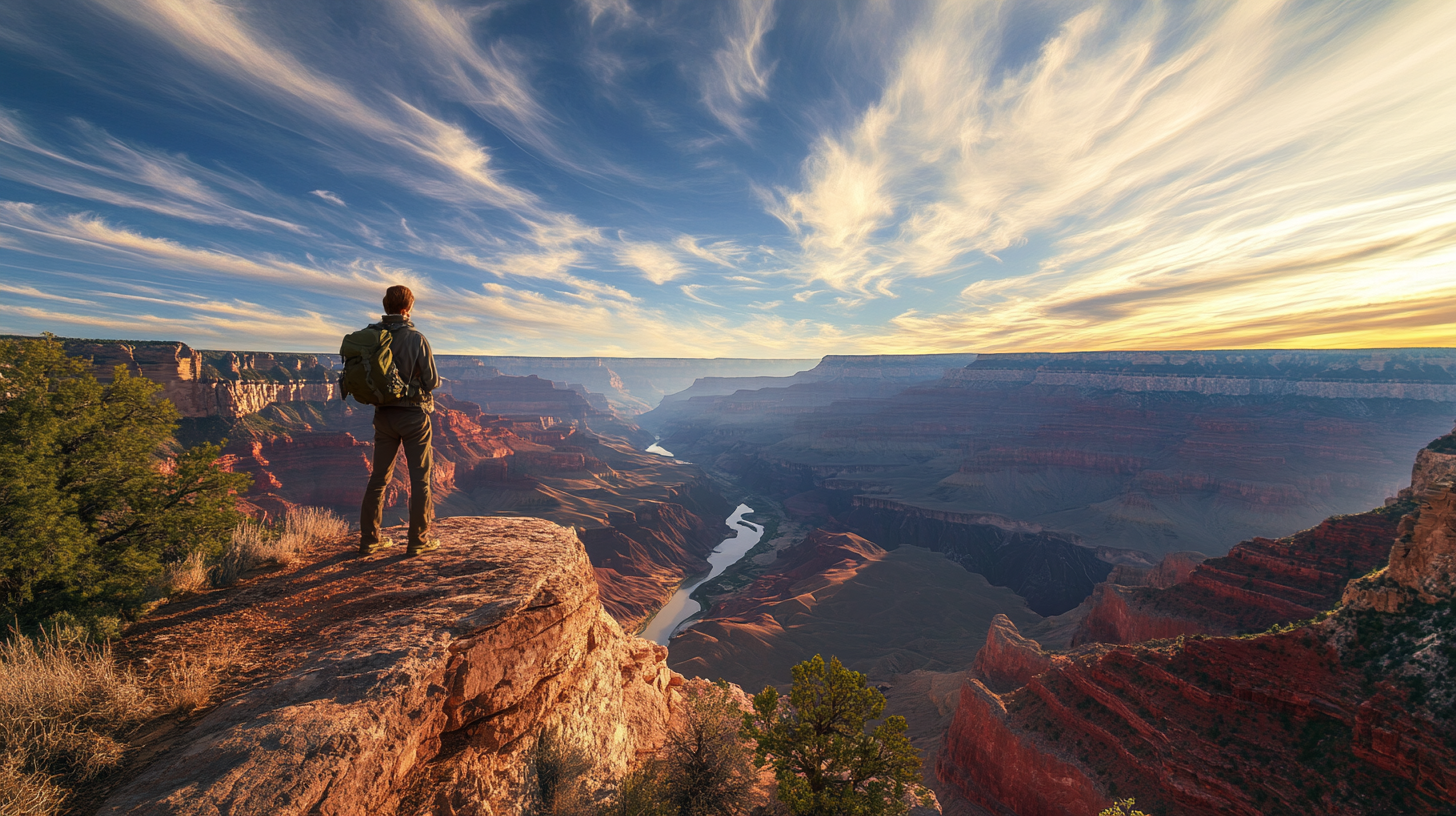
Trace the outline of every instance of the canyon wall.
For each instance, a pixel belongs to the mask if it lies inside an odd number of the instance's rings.
[[[1416,511],[1401,520],[1387,569],[1349,583],[1341,609],[1315,623],[1248,637],[1185,637],[1141,645],[1095,646],[1050,656],[1018,635],[995,631],[964,690],[939,756],[938,773],[943,783],[988,812],[1040,816],[1083,816],[1127,795],[1150,813],[1207,814],[1444,814],[1456,809],[1456,688],[1448,682],[1456,665],[1456,487],[1448,477],[1431,485]],[[1306,557],[1323,558],[1327,530],[1288,544],[1307,547]]]
[[[314,553],[312,566],[229,593],[212,593],[184,607],[167,606],[129,633],[130,648],[143,651],[175,640],[225,638],[233,655],[263,660],[261,674],[207,715],[111,795],[100,814],[380,814],[518,814],[531,746],[547,732],[591,760],[587,780],[593,788],[624,774],[638,757],[661,746],[684,680],[665,667],[666,649],[625,634],[599,603],[592,565],[573,532],[537,519],[451,518],[438,524],[443,548],[427,557],[403,560],[387,552],[368,559],[355,558],[345,542]]]
[[[91,360],[99,379],[108,382],[115,367],[120,365],[133,374],[144,376],[162,386],[162,395],[171,400],[183,417],[218,417],[230,421],[257,412],[276,402],[327,401],[338,398],[336,365],[328,356],[318,355],[253,352],[199,351],[178,342],[154,342],[65,340],[66,354]]]
[[[1414,507],[1410,502],[1400,502],[1366,513],[1331,518],[1309,529],[1278,540],[1256,538],[1237,544],[1227,556],[1204,560],[1195,566],[1180,558],[1181,565],[1162,566],[1156,585],[1145,585],[1140,571],[1125,570],[1096,587],[1073,643],[1129,643],[1194,634],[1230,635],[1257,632],[1276,624],[1306,619],[1337,606],[1347,582],[1385,564],[1400,518]]]
[[[546,518],[578,530],[596,566],[606,608],[632,630],[661,604],[684,577],[706,569],[705,556],[721,541],[731,507],[698,468],[687,463],[640,452],[634,442],[592,429],[622,430],[614,415],[599,415],[574,392],[553,388],[550,382],[533,378],[498,377],[480,382],[477,393],[496,406],[530,394],[537,413],[512,417],[486,413],[478,405],[441,394],[432,418],[434,458],[432,493],[439,517],[503,513]],[[372,470],[373,448],[372,409],[337,402],[276,404],[217,433],[228,436],[222,464],[229,469],[253,474],[254,484],[244,499],[259,513],[277,517],[293,505],[330,507],[348,518],[355,518]],[[402,521],[407,510],[408,472],[403,462],[397,462],[385,494],[386,518]],[[501,391],[483,390],[488,383]]]

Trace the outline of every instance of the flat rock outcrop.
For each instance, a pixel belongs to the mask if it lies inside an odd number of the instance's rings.
[[[230,637],[239,653],[266,663],[247,687],[205,716],[172,748],[110,797],[101,814],[515,814],[526,752],[545,729],[593,757],[597,778],[622,773],[641,752],[653,750],[662,740],[682,679],[666,668],[666,649],[627,635],[601,607],[590,561],[573,532],[539,519],[448,518],[439,523],[442,549],[425,557],[405,560],[392,550],[362,560],[340,550],[316,553],[308,567],[242,588],[230,615],[209,615],[222,592],[166,608],[129,637],[137,649],[204,629],[212,637]]]

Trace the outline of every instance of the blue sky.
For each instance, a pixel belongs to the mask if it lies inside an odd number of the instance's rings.
[[[401,281],[418,293],[417,320],[439,350],[539,355],[810,356],[827,353],[1164,348],[1456,345],[1456,3],[1442,2],[867,2],[517,2],[238,0],[0,0],[0,296],[9,332],[187,341],[199,347],[326,351],[376,312],[383,287]]]

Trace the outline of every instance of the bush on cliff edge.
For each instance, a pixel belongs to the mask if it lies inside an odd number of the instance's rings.
[[[792,668],[793,686],[786,701],[770,686],[753,698],[753,712],[744,716],[743,735],[755,742],[757,759],[772,766],[777,784],[777,798],[796,816],[898,816],[909,811],[909,799],[927,805],[931,796],[921,783],[920,758],[906,735],[907,723],[903,717],[893,715],[869,732],[865,726],[882,715],[886,701],[878,690],[867,686],[864,674],[847,669],[834,657],[827,665],[820,655]]]
[[[248,487],[250,476],[223,472],[216,464],[220,449],[208,443],[168,455],[179,416],[170,402],[157,398],[157,385],[118,366],[111,384],[99,384],[86,362],[67,357],[58,341],[49,338],[0,341],[0,613],[29,624],[60,613],[92,621],[110,616],[134,614],[145,599],[147,585],[162,574],[165,564],[185,560],[192,552],[218,553],[241,517],[234,507],[234,494]]]

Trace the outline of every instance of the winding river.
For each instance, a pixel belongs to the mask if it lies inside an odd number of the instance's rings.
[[[725,523],[736,530],[735,535],[724,540],[707,558],[711,568],[707,574],[681,587],[646,625],[640,636],[666,646],[671,637],[685,621],[702,610],[702,605],[689,596],[698,587],[721,574],[726,568],[739,560],[760,541],[764,527],[743,520],[743,516],[754,512],[748,505],[740,504]]]

